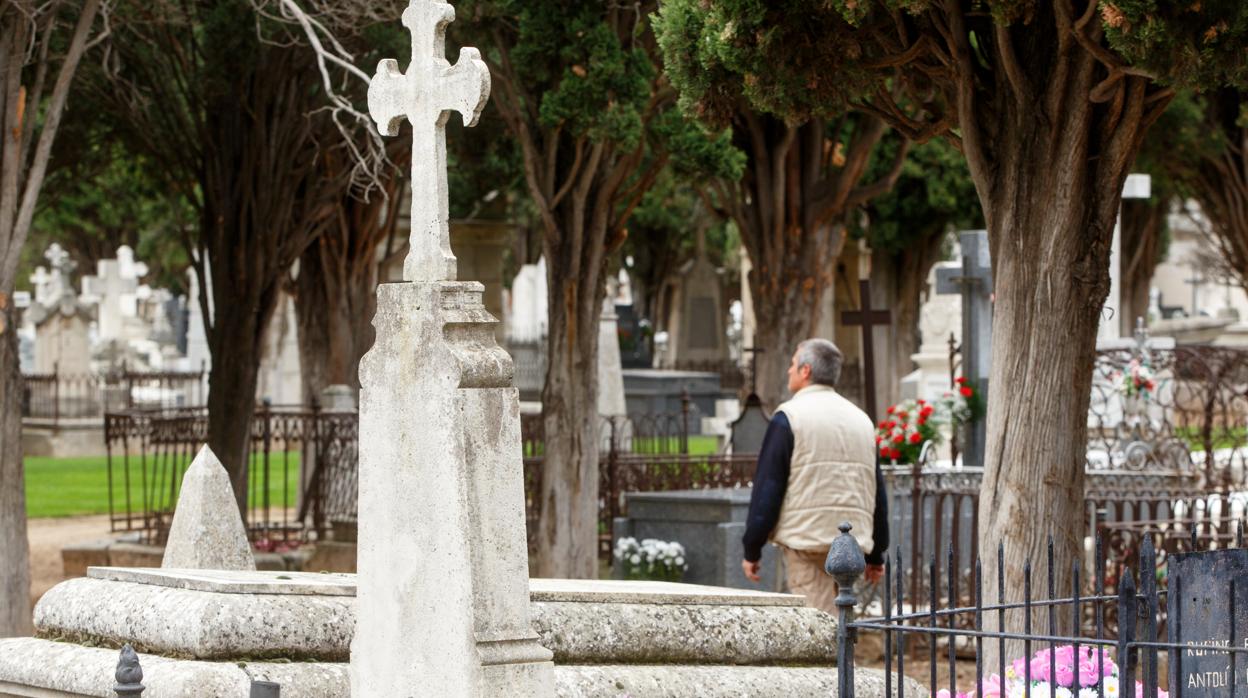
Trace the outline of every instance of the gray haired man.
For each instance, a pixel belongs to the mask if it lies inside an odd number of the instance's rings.
[[[743,572],[751,581],[759,581],[759,562],[763,545],[770,540],[783,550],[788,588],[794,593],[805,595],[809,605],[834,613],[835,583],[822,569],[826,555],[842,521],[849,521],[868,562],[867,581],[879,581],[888,544],[887,499],[877,457],[874,422],[867,415],[835,390],[844,357],[833,343],[824,339],[809,339],[799,344],[788,369],[788,386],[793,398],[778,407],[769,425],[759,455],[743,547]]]

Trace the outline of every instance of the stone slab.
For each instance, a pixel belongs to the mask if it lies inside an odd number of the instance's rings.
[[[353,574],[283,571],[231,571],[104,567],[92,567],[87,570],[87,578],[223,594],[356,596],[356,581]]]
[[[652,665],[569,665],[555,667],[555,695],[561,698],[740,698],[795,698],[836,696],[836,668],[819,668]],[[139,654],[146,688],[144,698],[238,698],[247,694],[251,679],[280,683],[283,698],[350,698],[347,663],[320,662],[284,663],[247,662],[243,664],[172,659],[149,654]],[[0,640],[0,698],[115,698],[111,690],[118,651],[31,638]],[[882,671],[858,668],[856,672],[856,698],[880,698],[884,696]],[[905,695],[918,698],[931,694],[913,679],[906,679]]]
[[[168,655],[217,660],[275,657],[337,661],[348,656],[357,614],[349,575],[230,573],[215,577],[202,571],[93,569],[92,577],[70,580],[51,589],[35,609],[35,623],[41,637],[78,639],[114,645],[130,642],[140,649]],[[653,582],[572,582],[561,580],[535,580],[532,597],[532,626],[541,642],[562,663],[603,663],[820,664],[835,651],[835,620],[829,615],[801,605],[801,597]],[[290,580],[272,580],[273,576],[291,576]],[[325,584],[304,583],[310,577]]]
[[[234,594],[310,595],[355,596],[356,576],[352,574],[281,571],[229,571],[102,567],[88,568],[87,578],[213,593]],[[617,580],[577,580],[536,578],[530,580],[530,597],[533,602],[565,602],[641,604],[780,606],[801,607],[803,598],[796,595],[679,583]]]
[[[533,602],[561,601],[657,605],[661,604],[692,605],[779,606],[799,607],[804,605],[803,597],[796,595],[679,583],[617,580],[567,580],[533,579],[529,582]]]
[[[167,586],[81,578],[59,584],[42,596],[33,616],[40,637],[85,640],[92,644],[120,645],[129,641],[139,650],[198,659],[242,659],[263,658],[347,660],[355,623],[355,598],[342,595],[213,593]]]

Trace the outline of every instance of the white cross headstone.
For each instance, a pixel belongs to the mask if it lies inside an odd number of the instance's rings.
[[[38,266],[33,274],[28,278],[34,289],[34,302],[40,304],[50,305],[55,300],[51,291],[51,283],[54,277],[42,266]]]
[[[451,110],[460,112],[466,126],[474,126],[489,95],[490,79],[488,69],[476,48],[461,48],[459,61],[453,67],[444,57],[446,28],[456,15],[451,5],[433,0],[412,0],[402,16],[402,24],[411,32],[412,61],[407,72],[403,73],[394,59],[382,59],[368,90],[369,111],[384,136],[398,135],[401,122],[406,119],[412,124],[413,142],[411,192],[412,196],[410,249],[404,264],[403,280],[412,281],[455,280],[458,265],[450,247],[446,171],[445,126]],[[429,176],[430,171],[440,172],[440,176]]]
[[[413,124],[411,243],[401,283],[382,284],[378,290],[375,344],[360,362],[360,414],[357,625],[351,652],[351,695],[360,698],[392,698],[398,696],[554,696],[552,654],[539,644],[530,619],[518,394],[513,384],[512,358],[495,342],[495,319],[483,308],[481,283],[456,281],[456,263],[449,246],[444,128],[448,109],[462,112],[466,124],[474,124],[489,94],[489,74],[476,49],[465,48],[453,67],[443,57],[445,27],[454,17],[453,7],[437,0],[411,0],[402,21],[412,34],[413,60],[405,74],[394,61],[382,61],[369,89],[369,108],[384,134],[393,134],[404,117]]]

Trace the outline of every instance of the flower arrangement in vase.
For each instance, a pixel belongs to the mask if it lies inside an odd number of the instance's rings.
[[[615,543],[614,558],[621,564],[627,579],[680,582],[688,568],[685,549],[679,542],[668,542],[655,539],[645,539],[639,542],[634,537],[622,537]]]

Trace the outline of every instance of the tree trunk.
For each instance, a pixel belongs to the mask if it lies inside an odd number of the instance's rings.
[[[798,344],[806,339],[817,336],[819,309],[831,306],[834,301],[833,285],[829,284],[814,291],[810,298],[799,292],[791,298],[762,298],[762,302],[755,301],[757,308],[766,310],[757,312],[755,346],[763,348],[763,352],[757,355],[757,391],[766,409],[770,412],[789,397],[787,370]],[[808,312],[785,312],[789,308],[804,309]]]
[[[872,150],[886,132],[883,122],[872,117],[849,117],[832,127],[818,118],[794,127],[777,118],[742,109],[734,121],[733,140],[748,156],[746,173],[739,184],[713,183],[716,210],[736,222],[752,264],[748,280],[757,322],[755,345],[765,351],[758,356],[757,391],[765,406],[773,410],[787,395],[786,369],[797,343],[818,333],[820,316],[831,308],[837,262],[845,241],[844,227],[836,223],[845,212],[889,190],[897,178],[909,144],[900,146],[892,170],[875,183],[861,184]],[[827,134],[838,134],[835,146]],[[846,133],[851,134],[843,144],[838,140]]]
[[[1124,201],[1122,205],[1120,274],[1122,303],[1119,329],[1122,337],[1132,336],[1137,318],[1143,318],[1147,321],[1150,302],[1150,284],[1161,255],[1166,216],[1170,203],[1170,197],[1163,191],[1155,191],[1153,198],[1147,201]]]
[[[276,282],[272,291],[257,298],[230,295],[233,288],[223,280],[231,277],[218,274],[215,264],[212,271],[218,280],[212,287],[215,299],[216,316],[213,320],[214,330],[208,334],[212,366],[209,378],[208,413],[208,444],[227,470],[244,521],[248,520],[248,483],[251,428],[264,335],[276,305]]]
[[[308,248],[302,258],[295,292],[304,400],[307,404],[319,397],[324,389],[332,385],[347,385],[358,391],[359,387],[358,367],[361,358],[374,341],[371,320],[375,312],[378,271],[376,263],[369,263],[361,267],[361,273],[335,273],[335,260],[325,252],[324,238]]]
[[[997,133],[996,146],[1002,150],[990,176],[971,165],[988,226],[993,264],[994,307],[985,471],[980,493],[979,545],[985,581],[998,579],[997,548],[1003,544],[1007,603],[1022,601],[1024,562],[1033,563],[1033,592],[1046,595],[1047,553],[1051,542],[1057,598],[1070,595],[1072,565],[1079,559],[1087,527],[1083,504],[1087,421],[1098,324],[1109,287],[1108,267],[1113,230],[1129,160],[1111,144],[1096,142],[1101,127],[1090,106],[1069,109],[1049,140],[1030,125]],[[1022,611],[1007,613],[1007,627],[1022,628]],[[1033,616],[1034,627],[1048,630],[1044,612]],[[1060,618],[1058,633],[1071,631],[1070,618]],[[1102,148],[1100,158],[1088,155],[1090,142]],[[1007,648],[1007,658],[1021,655],[1021,646]],[[995,603],[997,595],[991,584],[987,596]]]
[[[877,377],[877,404],[881,410],[901,399],[900,381],[915,368],[910,357],[917,352],[921,340],[918,322],[928,275],[933,265],[939,260],[943,237],[943,228],[933,228],[916,236],[910,245],[897,251],[872,250],[872,274],[873,307],[882,307],[891,310],[892,318],[883,347],[877,342],[877,366],[884,363],[883,370]]]
[[[549,325],[547,378],[542,393],[544,436],[544,457],[540,493],[541,518],[538,533],[535,576],[546,578],[598,578],[597,558],[599,483],[599,430],[597,370],[599,313],[605,293],[600,269],[586,270],[585,277],[577,278],[558,270],[570,268],[548,250]]]
[[[31,630],[29,547],[27,535],[24,471],[22,456],[22,400],[23,384],[20,371],[15,308],[7,299],[12,297],[13,287],[0,290],[0,562],[0,634],[0,638],[29,635]]]

